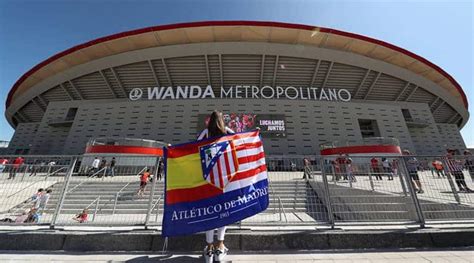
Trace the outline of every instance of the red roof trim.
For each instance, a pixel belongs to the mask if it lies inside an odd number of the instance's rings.
[[[368,37],[352,33],[327,28],[296,24],[275,22],[255,21],[204,21],[202,22],[194,22],[155,26],[139,29],[124,32],[103,37],[78,45],[54,55],[38,64],[23,75],[18,79],[8,94],[6,102],[6,108],[8,108],[11,102],[12,96],[21,84],[24,81],[30,76],[41,68],[54,61],[55,60],[81,49],[95,45],[104,42],[120,38],[149,32],[156,31],[160,31],[183,28],[210,26],[262,26],[288,28],[292,29],[311,30],[318,28],[321,32],[334,34],[366,41],[386,47],[402,53],[415,59],[433,68],[448,79],[457,89],[461,95],[466,109],[468,109],[468,103],[467,98],[462,88],[452,76],[436,65],[424,58],[409,51],[383,41]]]
[[[152,155],[163,156],[163,149],[161,148],[146,147],[138,146],[127,146],[105,145],[94,145],[92,146],[87,146],[86,149],[85,153],[104,153],[127,154],[133,154]]]
[[[401,150],[399,146],[393,145],[364,145],[360,146],[351,146],[332,148],[324,149],[320,151],[322,156],[323,155],[325,156],[329,155],[350,154],[368,154],[366,153],[375,154],[387,153],[394,154],[401,154]]]

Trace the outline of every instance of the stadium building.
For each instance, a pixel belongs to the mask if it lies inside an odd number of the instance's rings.
[[[317,154],[321,144],[337,141],[356,145],[374,137],[397,138],[401,147],[422,155],[443,154],[446,147],[462,150],[466,147],[459,130],[468,122],[469,114],[466,96],[459,84],[446,72],[431,62],[404,49],[379,40],[355,34],[327,28],[285,23],[242,21],[214,21],[176,24],[145,28],[103,37],[68,49],[45,60],[24,74],[10,90],[6,103],[6,118],[15,131],[8,150],[16,154],[83,154],[89,140],[99,138],[131,138],[162,141],[173,144],[194,140],[200,129],[205,126],[206,115],[215,109],[222,110],[230,127],[238,131],[261,127],[267,154],[274,155],[302,155]]]

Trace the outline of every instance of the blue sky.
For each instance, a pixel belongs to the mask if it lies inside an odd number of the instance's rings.
[[[103,36],[133,29],[156,25],[184,22],[214,20],[250,20],[287,22],[334,28],[368,36],[391,43],[411,51],[427,59],[441,67],[455,78],[463,88],[469,99],[470,109],[474,109],[473,44],[473,17],[474,9],[472,1],[407,1],[354,1],[334,0],[330,1],[278,0],[201,0],[173,1],[105,0],[44,1],[38,0],[0,0],[0,140],[10,140],[14,132],[4,118],[4,104],[8,91],[19,77],[38,63],[59,52],[81,43]],[[474,147],[474,122],[472,118],[461,132],[468,146]]]

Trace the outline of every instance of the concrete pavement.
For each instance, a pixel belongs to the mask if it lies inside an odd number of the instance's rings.
[[[253,262],[258,263],[325,263],[380,262],[387,263],[400,262],[404,263],[413,262],[453,262],[457,263],[470,262],[474,262],[474,247],[469,248],[438,250],[356,250],[324,251],[283,251],[280,253],[255,253],[235,252],[228,255],[225,262],[240,263],[249,263]],[[27,251],[17,251],[13,252],[3,251],[0,254],[0,262],[98,262],[167,262],[171,263],[186,262],[204,262],[200,255],[192,254],[128,253],[89,253],[37,252],[31,253]]]

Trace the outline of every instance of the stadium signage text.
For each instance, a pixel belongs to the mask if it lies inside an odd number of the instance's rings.
[[[338,101],[347,102],[351,100],[351,93],[346,89],[321,88],[305,87],[296,87],[290,86],[286,87],[276,86],[277,87],[265,86],[262,87],[246,85],[238,85],[227,87],[221,87],[217,92],[209,85],[203,88],[201,86],[191,85],[192,86],[162,87],[149,87],[145,89],[137,88],[132,89],[129,94],[129,99],[133,101],[143,99],[151,100],[198,99],[220,98],[223,99],[229,98],[230,99],[277,99],[284,98],[292,100],[298,99],[303,100]],[[146,89],[146,94],[144,94]]]

